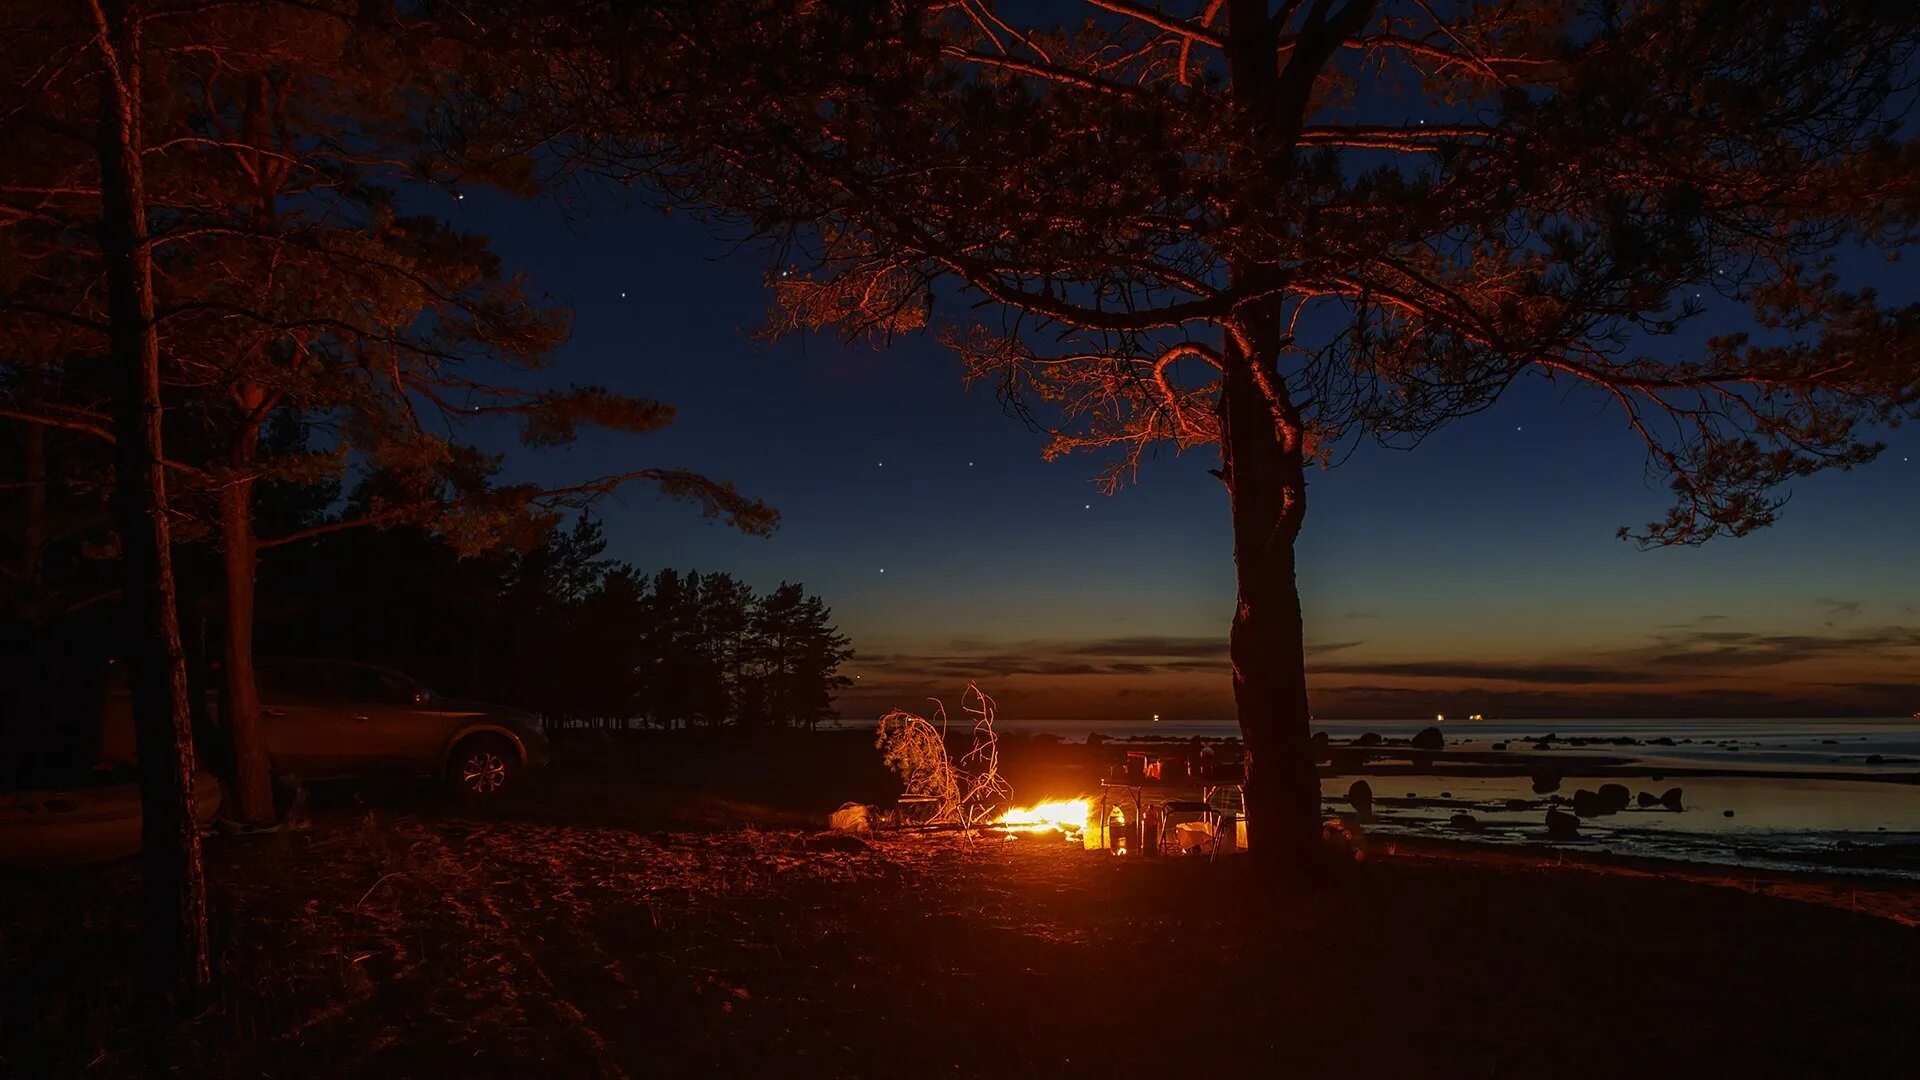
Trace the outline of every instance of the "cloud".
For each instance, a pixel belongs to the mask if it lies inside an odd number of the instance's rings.
[[[1151,657],[1169,658],[1213,658],[1224,659],[1227,653],[1227,641],[1221,638],[1203,637],[1138,636],[1095,640],[1052,646],[1053,650],[1081,656]],[[1035,644],[1036,648],[1049,648],[1044,644]]]
[[[1765,634],[1736,631],[1699,631],[1655,635],[1655,645],[1627,652],[1626,659],[1669,668],[1750,667],[1785,664],[1837,656],[1859,659],[1900,657],[1911,650],[1920,650],[1920,627],[1894,625],[1825,634]]]
[[[1229,647],[1224,639],[1207,637],[1131,636],[1077,641],[989,643],[975,639],[956,639],[937,651],[862,655],[861,668],[883,668],[893,672],[918,672],[933,676],[990,678],[1005,675],[1149,675],[1173,673],[1227,673]],[[1304,650],[1309,657],[1321,656],[1361,646],[1359,639],[1309,643]]]
[[[1310,665],[1310,673],[1366,676],[1458,679],[1465,678],[1536,684],[1594,684],[1659,682],[1662,677],[1635,668],[1572,664],[1556,662],[1414,661],[1349,662]]]
[[[1858,616],[1862,606],[1859,601],[1830,598],[1816,598],[1816,603],[1827,608],[1828,620],[1822,624],[1830,628],[1841,622]]]
[[[1309,643],[1308,671],[1316,715],[1357,717],[1430,716],[1436,712],[1542,717],[1907,715],[1920,703],[1920,686],[1896,681],[1920,667],[1920,625],[1859,626],[1802,633],[1762,633],[1728,628],[1725,616],[1709,614],[1653,630],[1637,645],[1560,654],[1449,658],[1414,656],[1370,658],[1361,639]],[[1172,715],[1230,717],[1233,709],[1225,639],[1205,636],[1131,635],[1064,640],[993,641],[976,638],[951,640],[928,648],[863,654],[848,671],[864,676],[845,696],[843,708],[850,716],[954,691],[971,679],[993,691],[1013,716],[1094,718],[1134,716],[1141,708]],[[1836,681],[1857,670],[1862,681]]]
[[[1728,616],[1721,614],[1703,614],[1686,621],[1675,623],[1657,624],[1655,629],[1666,630],[1680,630],[1727,620]]]
[[[1896,715],[1901,701],[1910,700],[1914,687],[1868,684],[1847,687],[1847,693],[1837,694],[1815,688],[1703,690],[1567,690],[1477,686],[1439,690],[1365,684],[1313,690],[1314,711],[1317,717],[1359,719],[1430,716],[1437,712],[1455,715],[1477,712],[1492,716],[1546,720],[1589,718],[1641,718],[1792,717],[1849,715]]]

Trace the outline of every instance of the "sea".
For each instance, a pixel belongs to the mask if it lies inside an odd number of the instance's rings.
[[[1372,731],[1392,740],[1437,725],[1451,750],[1491,752],[1497,742],[1530,759],[1551,759],[1569,772],[1557,793],[1537,794],[1523,768],[1505,776],[1408,765],[1364,776],[1375,795],[1368,833],[1442,838],[1505,845],[1546,845],[1700,864],[1920,880],[1920,719],[1902,718],[1500,720],[1328,720],[1314,723],[1337,743]],[[1002,723],[1003,731],[1046,732],[1074,742],[1097,732],[1111,741],[1237,738],[1233,721],[1032,720]],[[1608,782],[1626,783],[1637,799],[1623,812],[1582,819],[1578,840],[1548,840],[1543,823],[1548,806],[1567,806],[1574,791]],[[1347,792],[1356,775],[1323,779],[1323,799],[1328,815],[1352,814]],[[1641,792],[1655,799],[1677,786],[1682,809],[1638,805]],[[1578,775],[1582,767],[1606,764],[1613,775]],[[1535,749],[1542,738],[1551,739],[1549,750]]]

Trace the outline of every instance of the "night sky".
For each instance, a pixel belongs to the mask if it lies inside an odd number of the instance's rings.
[[[553,206],[510,203],[476,194],[439,211],[491,237],[511,268],[575,311],[575,333],[546,379],[657,397],[679,406],[677,425],[653,437],[592,435],[564,451],[513,451],[508,476],[557,482],[644,466],[685,466],[730,480],[783,515],[772,539],[745,537],[641,490],[601,506],[613,555],[642,567],[730,571],[761,588],[796,580],[824,597],[860,655],[840,709],[852,719],[940,694],[951,702],[972,677],[1018,719],[1224,719],[1233,716],[1224,645],[1234,589],[1227,507],[1211,450],[1162,454],[1134,485],[1109,498],[1095,491],[1096,457],[1041,461],[1043,437],[1004,413],[989,387],[963,387],[957,360],[924,335],[880,349],[827,337],[762,341],[764,263],[691,219],[609,207],[575,220]],[[1342,466],[1312,475],[1300,565],[1316,716],[1413,717],[1440,712],[1508,717],[1907,714],[1920,709],[1920,429],[1887,432],[1888,452],[1868,468],[1799,481],[1781,524],[1748,537],[1685,550],[1642,551],[1613,533],[1661,516],[1667,496],[1620,417],[1596,398],[1537,381],[1518,384],[1494,410],[1449,426],[1413,453],[1363,446]],[[1860,255],[1847,269],[1876,283],[1889,303],[1920,297],[1920,277],[1911,268]],[[1712,312],[1674,348],[1741,325],[1737,310]]]

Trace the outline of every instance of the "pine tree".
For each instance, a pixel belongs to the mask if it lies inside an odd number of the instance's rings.
[[[1312,862],[1321,846],[1294,546],[1306,519],[1309,466],[1335,462],[1358,437],[1405,445],[1492,404],[1517,380],[1542,379],[1615,406],[1675,495],[1667,517],[1626,533],[1656,545],[1741,535],[1775,520],[1787,480],[1872,459],[1874,426],[1913,415],[1920,396],[1920,313],[1833,278],[1830,257],[1851,244],[1897,248],[1920,211],[1920,158],[1909,123],[1920,20],[1911,4],[1823,2],[1428,0],[1080,0],[955,3],[656,5],[582,13],[579,45],[529,64],[518,96],[487,92],[502,129],[544,139],[574,168],[653,184],[665,202],[700,207],[771,241],[780,325],[892,337],[921,330],[944,301],[986,317],[939,327],[973,373],[1054,434],[1049,453],[1106,452],[1108,484],[1124,482],[1157,447],[1217,450],[1239,581],[1230,631],[1230,673],[1249,757],[1247,798],[1253,850],[1264,864]],[[1707,294],[1749,308],[1760,333],[1722,336],[1691,353],[1673,343]]]

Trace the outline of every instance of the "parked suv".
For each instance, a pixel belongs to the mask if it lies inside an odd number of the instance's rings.
[[[458,795],[490,799],[514,787],[525,772],[546,765],[549,745],[534,716],[518,710],[443,697],[403,674],[371,664],[317,659],[262,662],[257,668],[262,734],[275,770],[308,779],[380,775],[426,775],[443,779]],[[112,707],[103,748],[108,759],[132,760],[133,738],[124,691]]]
[[[461,795],[490,798],[513,786],[525,770],[546,765],[549,746],[534,716],[515,710],[440,696],[406,675],[374,665],[333,660],[298,660],[261,663],[258,670],[262,727],[275,767],[306,778],[387,773],[442,776]]]

